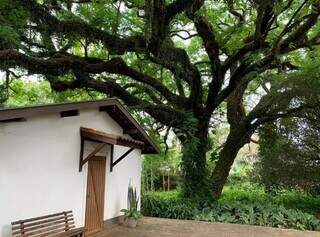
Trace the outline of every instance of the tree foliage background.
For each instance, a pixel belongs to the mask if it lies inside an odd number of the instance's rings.
[[[173,131],[182,146],[181,171],[183,179],[183,194],[187,197],[203,199],[220,196],[232,166],[240,149],[251,140],[252,136],[261,125],[275,121],[280,118],[298,116],[319,106],[319,87],[315,86],[319,78],[319,67],[314,67],[314,72],[310,75],[304,71],[307,65],[316,65],[319,54],[320,34],[320,0],[314,0],[126,0],[0,0],[0,68],[4,76],[0,89],[0,98],[3,103],[17,84],[12,83],[23,78],[36,78],[46,81],[55,92],[73,91],[67,97],[61,96],[61,100],[67,100],[70,96],[77,100],[76,93],[83,93],[84,98],[99,98],[103,96],[116,96],[141,118],[148,118],[151,130],[159,128]],[[217,129],[221,120],[228,123],[228,134],[223,144],[214,155],[215,165],[208,164],[208,152],[213,147],[208,135]],[[46,87],[40,90],[45,94]]]
[[[282,119],[276,123],[267,125],[259,130],[260,139],[259,160],[256,166],[259,176],[258,180],[271,190],[276,187],[283,188],[300,188],[304,190],[315,194],[320,192],[320,149],[319,145],[320,133],[319,123],[320,119],[318,110],[317,114],[308,114],[307,118],[299,119]]]

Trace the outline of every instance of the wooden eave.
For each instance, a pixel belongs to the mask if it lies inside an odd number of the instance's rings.
[[[89,128],[81,127],[80,129],[80,133],[81,137],[87,140],[89,140],[98,142],[108,144],[118,145],[142,150],[144,146],[144,142],[132,139],[122,136],[118,135],[110,134],[104,132]]]
[[[79,168],[79,172],[81,172],[84,165],[86,163],[91,159],[96,156],[99,151],[107,145],[111,145],[110,166],[110,172],[112,172],[114,167],[122,160],[128,156],[134,149],[139,149],[143,150],[144,142],[135,140],[130,138],[119,135],[111,134],[100,131],[90,128],[81,127],[80,130],[81,142],[80,153]],[[84,145],[87,140],[99,143],[97,147],[86,157],[84,157]],[[128,147],[130,148],[122,155],[118,158],[114,160],[114,145],[118,145]]]
[[[129,111],[122,106],[120,106],[121,104],[117,101],[118,102],[113,105],[107,105],[100,107],[100,111],[104,111],[123,128],[123,133],[126,134],[130,135],[134,140],[143,141],[145,144],[143,151],[142,149],[142,154],[153,154],[160,153],[160,149],[148,135],[146,132],[137,122],[130,114]]]

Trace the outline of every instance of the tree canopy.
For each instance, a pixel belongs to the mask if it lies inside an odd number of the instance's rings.
[[[158,123],[173,130],[183,146],[182,169],[184,176],[184,195],[190,197],[207,197],[210,193],[215,197],[219,197],[237,153],[242,146],[250,141],[251,136],[260,125],[283,117],[294,116],[319,106],[319,87],[313,86],[314,81],[319,81],[319,73],[312,74],[312,78],[303,72],[307,64],[317,65],[320,40],[320,25],[318,20],[320,13],[320,0],[314,0],[122,0],[0,0],[0,69],[7,75],[1,91],[5,93],[12,79],[18,79],[25,74],[29,76],[36,75],[49,82],[52,88],[58,92],[69,90],[83,89],[117,97],[130,107],[148,114]],[[207,169],[206,154],[210,147],[208,140],[208,131],[213,130],[222,117],[228,122],[230,129],[229,134],[220,152],[214,170]],[[307,92],[300,90],[302,85],[309,85]],[[305,100],[308,95],[311,99]]]

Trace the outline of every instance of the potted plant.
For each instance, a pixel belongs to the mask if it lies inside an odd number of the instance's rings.
[[[122,209],[121,212],[123,212],[125,216],[125,221],[128,227],[132,227],[133,228],[137,226],[137,222],[141,215],[139,211],[138,210],[138,206],[139,198],[137,195],[135,187],[134,189],[129,183],[128,192],[127,209]]]

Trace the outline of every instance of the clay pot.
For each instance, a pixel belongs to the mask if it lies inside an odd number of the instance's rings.
[[[131,218],[129,217],[126,221],[126,225],[131,228],[135,228],[137,225],[137,220],[133,218]]]

